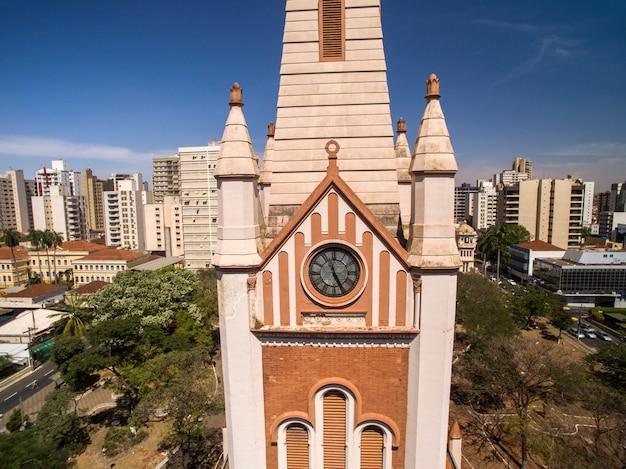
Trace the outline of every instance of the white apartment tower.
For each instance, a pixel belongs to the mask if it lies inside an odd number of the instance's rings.
[[[50,194],[50,187],[57,186],[68,186],[70,189],[70,195],[82,195],[81,173],[70,169],[66,160],[53,160],[51,168],[43,167],[36,172],[35,179],[35,187],[36,195],[43,196]]]
[[[497,217],[498,195],[496,189],[491,183],[483,182],[477,192],[472,196],[472,227],[476,230],[483,230],[488,228],[497,221]]]
[[[30,213],[31,207],[24,178],[23,171],[11,169],[4,174],[0,175],[0,230],[5,230],[9,228],[13,228],[22,233],[27,233],[31,226],[30,220],[31,218]]]
[[[182,205],[180,202],[180,197],[172,196],[164,196],[160,203],[147,204],[144,209],[146,240],[145,249],[153,253],[158,253],[167,256],[184,257],[182,225]]]
[[[103,192],[105,223],[105,236],[107,246],[143,251],[145,248],[144,205],[152,202],[152,193],[144,190],[142,177],[140,173],[136,173],[128,179],[115,178],[115,190]]]
[[[64,241],[73,241],[86,240],[88,232],[88,211],[85,197],[71,194],[69,186],[61,185],[52,186],[48,187],[48,195],[42,196],[33,196],[31,200],[34,224],[34,228],[38,230],[44,231],[48,229],[59,233]]]
[[[426,84],[426,102],[412,152],[396,151],[388,92],[379,0],[288,0],[287,4],[275,131],[268,132],[268,142],[261,172],[254,155],[244,114],[242,89],[236,82],[231,89],[230,107],[216,164],[218,212],[217,243],[212,261],[217,273],[226,415],[225,444],[230,469],[344,468],[417,469],[446,469],[447,465],[448,418],[456,294],[456,276],[461,265],[454,227],[454,177],[457,167],[440,101],[439,79],[431,74]],[[410,192],[403,189],[409,177]]]
[[[209,142],[208,146],[186,147],[180,147],[178,153],[180,173],[179,179],[180,185],[180,201],[182,208],[182,220],[184,263],[185,268],[196,270],[211,267],[212,258],[217,240],[218,221],[217,194],[217,183],[214,177],[215,168],[220,145],[216,142]]]

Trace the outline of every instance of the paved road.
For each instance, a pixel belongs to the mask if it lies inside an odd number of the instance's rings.
[[[44,404],[46,395],[55,390],[55,383],[61,382],[60,375],[55,365],[51,363],[46,363],[34,371],[27,374],[8,386],[0,392],[0,413],[4,415],[0,421],[0,432],[4,429],[12,411],[21,405],[24,413],[30,415],[30,421],[36,421],[36,415]],[[102,406],[107,407],[115,405],[115,401],[112,397],[111,390],[97,387],[76,398],[79,414],[84,415]],[[36,385],[33,384],[36,379]]]

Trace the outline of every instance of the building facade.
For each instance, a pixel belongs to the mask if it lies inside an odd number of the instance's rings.
[[[188,147],[179,148],[178,156],[180,163],[180,202],[182,206],[182,226],[185,267],[192,270],[210,268],[217,240],[218,221],[217,206],[217,183],[214,177],[215,168],[220,145],[216,142],[209,142],[208,146]]]
[[[103,192],[105,216],[105,234],[107,246],[136,250],[145,250],[144,206],[152,202],[152,193],[144,190],[141,174],[137,173],[127,179],[114,178],[115,190]]]
[[[278,107],[270,171],[264,171],[262,202],[258,189],[260,175],[243,112],[242,88],[235,84],[231,89],[230,107],[215,169],[218,200],[218,239],[213,262],[218,274],[220,326],[226,408],[226,444],[230,468],[412,468],[445,469],[447,460],[448,417],[457,274],[461,264],[456,244],[454,222],[454,178],[457,168],[439,98],[439,79],[433,75],[427,81],[426,105],[407,171],[411,180],[408,239],[404,239],[398,172],[387,88],[379,0],[357,0],[349,2],[308,0],[287,3]]]
[[[22,233],[27,233],[32,226],[31,222],[32,218],[30,215],[31,206],[26,187],[23,171],[10,169],[4,174],[0,175],[0,230],[4,230],[12,228]]]
[[[180,196],[180,186],[179,182],[180,174],[180,160],[177,154],[169,157],[153,159],[153,173],[152,178],[153,188],[152,188],[154,203],[159,203],[163,202],[165,196]]]
[[[534,179],[500,187],[498,194],[498,220],[502,223],[523,225],[531,233],[531,239],[541,240],[561,248],[565,249],[569,246],[579,246],[581,238],[584,196],[584,189],[582,184],[571,180]]]
[[[182,205],[180,202],[180,197],[172,196],[164,196],[161,203],[146,204],[145,211],[146,250],[155,254],[184,257],[182,225]]]
[[[474,262],[477,243],[477,233],[472,227],[467,224],[461,224],[456,230],[456,235],[457,245],[462,265],[459,270],[464,273],[468,273],[474,271]]]
[[[69,186],[49,186],[48,195],[31,197],[31,201],[33,213],[34,229],[44,231],[47,229],[54,231],[60,234],[63,240],[70,241],[86,240],[88,236],[88,210],[85,197],[81,196],[71,195]]]

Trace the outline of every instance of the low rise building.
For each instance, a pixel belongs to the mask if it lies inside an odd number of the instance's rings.
[[[511,245],[508,249],[509,255],[509,274],[519,280],[526,281],[533,276],[533,263],[536,258],[561,259],[565,254],[566,250],[540,240],[535,240],[529,242]]]
[[[563,298],[564,302],[569,306],[579,308],[588,308],[597,306],[612,307],[626,307],[626,250],[616,251],[604,248],[594,248],[592,249],[568,249],[561,259],[535,258],[533,265],[533,274],[543,285]]]
[[[474,261],[477,242],[477,233],[472,227],[467,224],[461,224],[456,230],[457,245],[461,259],[462,264],[459,270],[465,273],[472,272],[474,269]]]
[[[138,265],[154,259],[154,256],[135,251],[131,251],[120,249],[104,249],[92,253],[82,258],[72,262],[74,275],[74,285],[81,286],[94,281],[102,281],[111,283],[117,273],[126,271]]]
[[[23,246],[16,246],[13,250],[13,254],[10,247],[4,247],[0,248],[0,287],[5,288],[12,287],[18,285],[24,285],[28,282],[29,264],[29,253]],[[14,253],[15,257],[15,263],[13,256]]]
[[[92,253],[100,250],[107,249],[105,245],[93,243],[85,241],[66,241],[54,250],[45,251],[45,249],[29,251],[31,271],[39,274],[44,282],[50,283],[50,278],[60,278],[65,274],[71,278],[73,261],[85,257]]]

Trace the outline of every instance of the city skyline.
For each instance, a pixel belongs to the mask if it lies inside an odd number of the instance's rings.
[[[241,1],[236,9],[223,4],[189,1],[176,5],[164,1],[96,4],[70,1],[56,4],[35,0],[1,6],[0,61],[9,72],[0,77],[2,112],[0,116],[0,171],[23,168],[26,179],[55,159],[65,159],[73,170],[91,168],[100,179],[115,173],[141,172],[150,181],[153,158],[176,154],[178,147],[206,145],[208,141],[220,140],[228,110],[228,88],[236,81],[244,88],[245,113],[255,152],[262,156],[267,123],[275,120],[284,13],[282,4],[273,9],[257,2]],[[620,89],[626,78],[625,40],[619,21],[626,7],[610,0],[595,3],[593,9],[561,0],[508,5],[492,0],[470,5],[458,0],[428,3],[382,1],[382,16],[393,121],[406,118],[409,141],[412,145],[424,106],[425,79],[433,72],[441,79],[442,102],[459,166],[456,184],[471,183],[509,168],[516,155],[532,160],[534,178],[564,178],[571,174],[596,183],[596,192],[610,189],[610,184],[626,180],[625,95]]]

